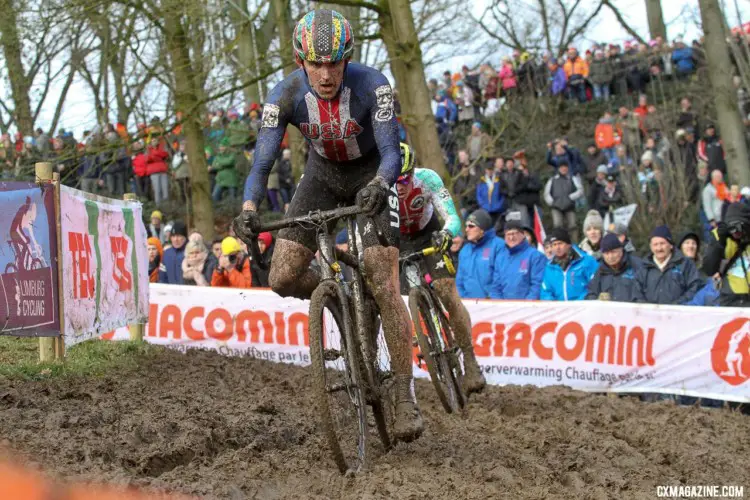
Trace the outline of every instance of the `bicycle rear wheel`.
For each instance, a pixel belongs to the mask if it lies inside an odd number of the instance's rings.
[[[464,406],[465,402],[459,381],[459,376],[455,371],[457,366],[451,358],[455,355],[447,348],[445,340],[441,337],[442,325],[440,318],[440,313],[431,302],[422,288],[413,288],[409,294],[409,307],[415,329],[420,352],[424,360],[434,388],[446,412],[451,413],[456,412]]]
[[[365,394],[359,359],[359,346],[352,329],[352,324],[341,285],[331,282],[322,282],[314,292],[311,298],[309,321],[310,354],[313,373],[313,383],[316,394],[318,415],[335,462],[342,473],[350,471],[357,472],[366,466],[367,436],[367,418]]]

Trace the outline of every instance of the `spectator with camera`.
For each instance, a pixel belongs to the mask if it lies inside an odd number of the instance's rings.
[[[222,255],[219,259],[219,266],[214,272],[211,281],[211,286],[220,287],[243,288],[243,289],[252,288],[251,262],[249,258],[242,248],[238,240],[231,236],[225,238],[222,242]]]
[[[712,239],[703,259],[703,269],[706,275],[713,276],[718,273],[721,280],[719,295],[719,305],[730,307],[750,307],[750,206],[743,203],[732,203],[727,210],[725,218],[711,233]]]

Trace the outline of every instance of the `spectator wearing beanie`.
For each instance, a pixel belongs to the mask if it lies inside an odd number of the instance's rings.
[[[273,235],[269,232],[263,232],[258,235],[258,245],[260,253],[260,262],[251,261],[251,268],[252,286],[266,288],[270,287],[268,278],[270,271],[270,266],[274,248]]]
[[[624,201],[624,194],[615,176],[611,175],[606,177],[606,182],[603,188],[599,190],[598,197],[596,201],[595,206],[600,212],[602,214],[613,211],[623,205]]]
[[[601,257],[600,244],[602,240],[603,232],[603,219],[597,210],[590,210],[587,214],[584,220],[583,226],[585,237],[579,244],[580,249],[597,259]]]
[[[566,228],[568,232],[575,233],[576,225],[576,220],[575,207],[576,201],[584,195],[583,188],[578,177],[571,176],[569,172],[569,166],[565,161],[558,166],[557,174],[548,180],[544,192],[544,197],[545,201],[551,208],[554,228]]]
[[[495,263],[498,253],[505,250],[505,244],[502,239],[498,238],[494,229],[491,216],[482,208],[469,215],[466,221],[465,228],[466,241],[459,253],[458,259],[459,263],[456,278],[456,283],[459,294],[462,298],[490,298]]]
[[[183,277],[182,264],[185,254],[185,249],[188,234],[186,225],[181,221],[176,221],[172,226],[169,238],[171,246],[164,251],[164,256],[161,264],[159,268],[159,283],[180,285],[184,284]]]
[[[641,265],[640,259],[624,251],[624,246],[616,234],[610,233],[602,238],[601,247],[602,256],[598,270],[589,284],[586,300],[608,300],[622,302],[635,302],[635,274]]]
[[[694,262],[696,266],[700,269],[700,259],[699,257],[701,240],[699,235],[695,232],[691,231],[687,231],[679,236],[677,242],[677,246],[684,256]]]
[[[628,236],[628,226],[622,222],[610,223],[610,232],[616,235],[623,245],[625,253],[630,254],[636,255],[636,249],[634,245]]]
[[[149,280],[152,283],[158,283],[159,273],[159,268],[162,261],[164,252],[159,238],[155,237],[151,237],[147,239],[147,249],[149,260],[149,268],[148,266]]]
[[[506,222],[504,230],[505,249],[497,253],[494,265],[494,273],[492,279],[491,298],[496,299],[519,300],[539,300],[542,280],[547,261],[544,255],[529,244],[524,233],[522,224],[520,220],[513,219]]]
[[[693,261],[687,258],[678,250],[674,248],[674,243],[671,232],[667,226],[659,226],[652,231],[649,244],[651,252],[643,261],[643,265],[636,273],[635,301],[656,304],[684,304],[690,301],[703,285],[700,275]]]
[[[572,301],[585,299],[588,289],[588,284],[597,271],[598,265],[596,260],[571,243],[571,238],[567,231],[561,228],[555,228],[550,232],[549,239],[553,247],[553,260],[547,264],[544,273],[540,300]]]
[[[222,241],[222,255],[219,260],[219,267],[213,273],[211,280],[211,286],[220,287],[240,288],[245,289],[252,288],[252,280],[249,256],[243,251],[239,241],[233,237],[229,236]]]

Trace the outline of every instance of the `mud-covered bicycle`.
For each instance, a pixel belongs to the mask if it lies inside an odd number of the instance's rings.
[[[356,236],[356,216],[362,213],[361,207],[353,206],[324,211],[313,211],[306,215],[287,218],[261,224],[256,233],[279,230],[297,225],[316,229],[317,252],[316,256],[321,275],[320,283],[311,296],[309,314],[309,338],[314,390],[316,394],[318,417],[334,460],[342,473],[358,472],[367,468],[372,436],[367,406],[371,411],[375,429],[385,452],[391,448],[395,410],[393,379],[387,347],[379,334],[380,328],[379,310],[367,288],[362,274],[363,250],[359,248]],[[348,235],[349,252],[343,252],[335,248],[329,229],[340,219],[345,219]],[[250,241],[249,249],[254,262],[262,262],[256,239]],[[353,269],[351,281],[344,281],[341,263]]]
[[[463,380],[462,353],[455,340],[454,334],[449,322],[447,311],[432,286],[432,279],[429,273],[425,270],[422,258],[436,253],[434,246],[415,252],[401,255],[399,259],[402,272],[409,287],[409,308],[412,318],[419,352],[417,357],[420,364],[424,361],[436,392],[446,412],[453,413],[463,409],[466,403],[466,396],[462,387]],[[444,255],[445,266],[452,266],[450,259]]]

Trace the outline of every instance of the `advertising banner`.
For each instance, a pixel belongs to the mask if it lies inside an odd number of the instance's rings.
[[[644,305],[610,302],[529,302],[466,300],[465,304],[472,318],[472,333],[475,351],[489,383],[544,386],[563,385],[586,391],[603,392],[652,392],[750,402],[750,318],[743,309]],[[272,361],[309,365],[308,302],[295,299],[283,299],[269,290],[245,290],[164,285],[151,285],[150,312],[145,334],[146,341],[180,349],[197,348],[215,350],[224,355],[244,355]],[[128,329],[124,328],[104,335],[107,339],[128,339]],[[414,364],[414,376],[425,377],[426,371]]]
[[[63,258],[63,283],[62,290],[64,301],[65,345],[69,346],[98,336],[103,332],[133,323],[145,322],[148,316],[148,261],[146,245],[146,231],[142,221],[142,204],[133,202],[125,202],[101,197],[63,186],[61,190],[61,215]]]
[[[57,240],[53,185],[15,182],[5,182],[0,184],[0,274],[0,335],[27,336],[58,336],[60,332],[58,286]]]

